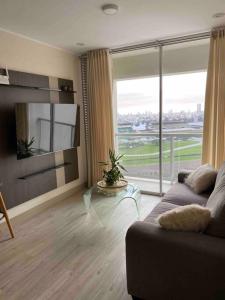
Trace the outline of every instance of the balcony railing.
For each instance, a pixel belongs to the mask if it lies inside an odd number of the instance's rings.
[[[115,134],[117,151],[120,153],[124,153],[123,163],[128,171],[128,176],[135,177],[153,179],[159,179],[159,134],[151,132],[153,133],[119,133]],[[173,182],[177,176],[178,171],[183,168],[187,168],[192,169],[200,165],[201,159],[202,132],[196,130],[192,132],[166,132],[162,134],[162,160],[163,170],[162,179],[168,181]]]

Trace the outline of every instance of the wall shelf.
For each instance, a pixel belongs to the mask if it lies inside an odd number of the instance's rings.
[[[16,179],[25,180],[38,175],[43,174],[50,171],[55,170],[60,168],[65,167],[69,165],[71,165],[71,163],[65,162],[67,163],[59,164],[59,165],[47,168],[33,173],[25,175],[26,176],[22,176]]]
[[[0,84],[0,86],[5,87],[19,88],[30,89],[36,90],[49,91],[64,93],[66,93],[73,94],[78,92],[75,91],[67,91],[60,89],[55,89],[43,87],[28,86],[15,84]]]

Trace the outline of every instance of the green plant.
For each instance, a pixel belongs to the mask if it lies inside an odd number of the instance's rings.
[[[110,161],[103,161],[98,163],[102,166],[108,167],[103,169],[103,179],[105,180],[106,184],[111,186],[122,178],[124,178],[124,177],[121,171],[122,170],[127,172],[127,171],[120,163],[120,159],[125,155],[116,155],[115,152],[110,149],[109,152],[109,157]]]
[[[35,149],[31,147],[35,140],[33,136],[29,143],[28,140],[18,140],[17,143],[17,155],[19,159],[26,158],[32,156],[33,156],[33,149]]]

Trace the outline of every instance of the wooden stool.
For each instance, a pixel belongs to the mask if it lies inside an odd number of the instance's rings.
[[[4,216],[0,217],[0,220],[4,218],[5,218],[7,224],[12,238],[14,238],[14,233],[9,219],[6,207],[1,193],[0,191],[0,213]]]

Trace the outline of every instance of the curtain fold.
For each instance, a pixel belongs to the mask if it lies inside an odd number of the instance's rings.
[[[213,31],[211,35],[210,44],[210,51],[207,78],[205,105],[204,125],[203,138],[203,142],[202,163],[209,163],[217,169],[225,159],[225,28],[218,28]]]
[[[102,178],[102,169],[99,165],[99,161],[108,160],[108,155],[109,149],[114,149],[113,126],[112,99],[112,91],[111,58],[108,49],[101,49],[87,52],[87,88],[89,133],[87,152],[88,151],[87,159],[88,157],[88,186],[92,185]]]

